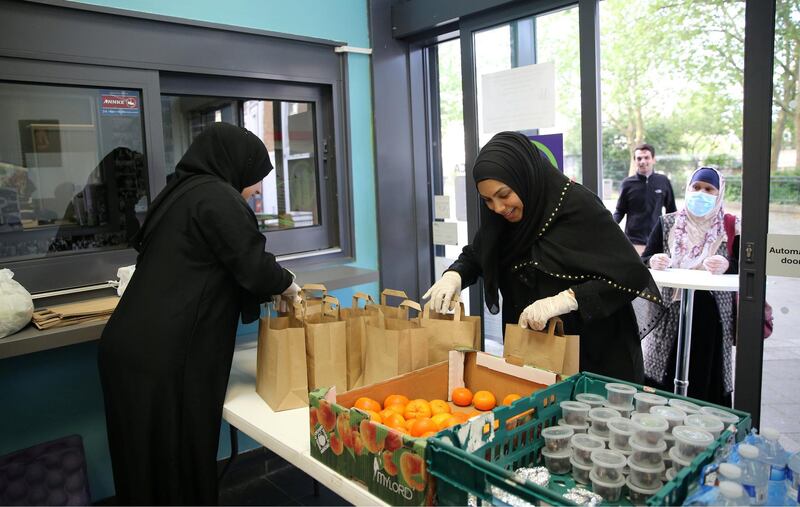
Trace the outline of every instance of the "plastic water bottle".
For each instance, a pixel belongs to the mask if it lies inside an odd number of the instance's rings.
[[[740,484],[730,481],[722,481],[719,485],[719,494],[715,500],[711,505],[728,506],[739,506],[746,505],[749,503],[744,490]]]
[[[719,465],[718,471],[720,478],[720,482],[725,481],[735,482],[736,483],[741,484],[742,480],[742,469],[738,465],[730,463],[723,463]]]
[[[788,459],[786,470],[786,478],[785,482],[786,486],[786,501],[788,505],[795,505],[800,504],[800,452],[797,452]]]
[[[770,465],[770,481],[783,481],[785,477],[786,459],[786,452],[779,441],[780,434],[777,430],[770,428],[763,428],[761,434],[761,439],[756,445],[759,450],[759,456],[760,460]]]
[[[764,505],[767,501],[769,477],[769,466],[759,460],[759,451],[757,447],[747,444],[740,444],[738,450],[740,460],[739,465],[742,469],[742,484],[753,505]]]

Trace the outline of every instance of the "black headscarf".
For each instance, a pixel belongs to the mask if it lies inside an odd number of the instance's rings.
[[[492,313],[498,313],[498,269],[508,269],[522,261],[532,261],[527,266],[550,275],[565,277],[583,276],[611,283],[628,292],[632,291],[649,301],[660,302],[659,292],[648,271],[634,249],[601,201],[586,188],[573,182],[553,167],[525,135],[514,132],[501,132],[493,137],[480,151],[473,169],[475,183],[488,179],[504,182],[518,195],[524,206],[522,221],[513,224],[481,205],[481,224],[473,243],[481,264],[483,275],[486,304]]]
[[[184,193],[199,185],[223,180],[239,192],[265,178],[273,168],[267,149],[262,141],[250,131],[234,125],[218,122],[208,126],[196,137],[177,165],[175,175],[150,206],[144,223],[138,233],[132,240],[132,246],[141,252],[148,236],[172,204]]]

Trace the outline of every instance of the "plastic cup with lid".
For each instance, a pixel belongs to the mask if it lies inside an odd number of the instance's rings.
[[[623,486],[625,485],[625,478],[620,474],[618,479],[610,480],[606,478],[598,477],[594,468],[590,473],[590,479],[592,486],[592,491],[600,496],[608,502],[617,502],[621,496]]]
[[[658,415],[641,413],[634,413],[631,417],[635,427],[635,437],[643,446],[657,446],[662,439],[665,433],[669,430],[669,425],[666,419]]]
[[[663,485],[659,479],[657,486],[649,488],[645,488],[633,483],[631,477],[627,477],[626,483],[628,490],[628,497],[632,505],[646,505],[647,502]]]
[[[694,426],[682,426],[675,427],[671,432],[675,439],[675,447],[679,456],[686,459],[692,460],[715,441],[715,437],[709,432]]]
[[[595,394],[589,393],[579,393],[575,395],[575,400],[581,402],[585,403],[589,405],[593,408],[598,407],[602,407],[606,400],[603,396]]]
[[[700,411],[700,406],[692,402],[678,398],[670,398],[668,401],[668,405],[673,407],[678,408],[685,412],[686,414],[690,414],[695,413]]]
[[[632,483],[643,488],[652,488],[661,485],[661,479],[662,475],[665,471],[665,466],[662,460],[657,465],[647,466],[636,462],[632,455],[628,460],[628,464],[630,471],[629,478]]]
[[[688,414],[684,420],[684,425],[702,429],[712,434],[714,439],[718,439],[725,426],[721,420],[714,416],[702,413]]]
[[[588,416],[594,434],[606,437],[608,437],[609,433],[607,421],[615,417],[620,417],[620,413],[616,410],[605,407],[601,407],[597,408],[594,408],[589,411]]]
[[[741,467],[735,464],[731,463],[721,463],[718,468],[718,472],[722,480],[725,480],[734,482],[741,483],[742,472]]]
[[[730,412],[711,406],[704,406],[700,408],[699,412],[704,414],[713,416],[719,419],[727,426],[731,424],[737,424],[739,420],[738,416]]]
[[[664,397],[656,394],[645,392],[637,392],[634,396],[636,411],[642,413],[650,413],[650,409],[655,406],[666,406],[668,400]]]
[[[667,481],[672,481],[677,473],[675,469],[672,467],[666,469],[665,474]]]
[[[555,453],[566,451],[568,452],[570,439],[574,434],[574,430],[567,426],[558,426],[558,425],[545,428],[541,431],[541,436],[544,438],[546,450]]]
[[[605,408],[609,408],[618,412],[619,412],[621,417],[626,418],[630,418],[631,414],[634,413],[635,408],[633,404],[625,405],[616,405],[609,403],[611,402],[606,401],[604,405]]]
[[[634,387],[627,384],[617,383],[608,383],[605,385],[607,393],[606,397],[609,403],[613,405],[624,406],[632,405],[634,395],[637,393],[637,389]]]
[[[622,450],[629,450],[630,448],[629,440],[635,431],[634,423],[629,419],[621,417],[614,417],[606,422],[609,432],[610,445],[615,449]]]
[[[589,484],[590,480],[589,476],[593,467],[592,463],[588,464],[582,463],[577,460],[575,455],[573,455],[570,461],[572,469],[572,476],[574,480],[578,483],[583,484]]]
[[[677,447],[674,447],[668,451],[669,456],[672,461],[672,469],[677,473],[681,471],[682,469],[691,465],[691,460],[684,458],[677,453]]]
[[[669,430],[679,425],[682,425],[687,414],[682,410],[676,407],[670,406],[653,406],[650,410],[650,414],[658,415],[665,418],[669,425]]]
[[[627,458],[622,454],[616,451],[610,450],[598,449],[591,452],[591,458],[593,465],[593,474],[602,480],[614,482],[619,480],[623,475],[623,470],[627,464]]]
[[[639,442],[638,438],[635,436],[630,439],[630,444],[632,449],[631,460],[639,465],[643,467],[656,467],[663,463],[663,456],[667,449],[666,441],[665,443],[662,439],[656,446],[646,445]]]
[[[592,407],[588,404],[578,401],[562,401],[560,404],[564,420],[571,425],[582,425],[586,423],[586,419],[589,411]]]
[[[570,441],[574,460],[583,465],[591,466],[592,464],[591,455],[592,451],[605,448],[605,442],[600,438],[592,435],[582,434],[574,434]]]
[[[571,455],[569,450],[555,452],[544,449],[542,451],[546,468],[553,474],[566,474],[570,472],[571,468]]]
[[[569,424],[562,418],[557,420],[557,424],[560,426],[568,427],[572,429],[575,434],[581,433],[585,434],[589,428],[589,424],[588,422],[581,425],[573,425]]]

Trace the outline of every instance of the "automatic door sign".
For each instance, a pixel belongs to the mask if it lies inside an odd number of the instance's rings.
[[[766,254],[766,275],[792,277],[800,277],[800,235],[768,234]]]

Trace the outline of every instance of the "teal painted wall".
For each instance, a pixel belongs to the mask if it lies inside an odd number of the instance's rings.
[[[96,365],[97,343],[86,343],[9,359],[0,360],[0,455],[48,440],[75,433],[82,434],[87,457],[92,499],[96,501],[114,495],[107,443],[102,397]],[[214,0],[106,0],[83,3],[291,34],[337,40],[355,47],[369,47],[367,0],[302,0],[284,1],[266,0],[229,0],[222,4]],[[377,270],[378,262],[370,57],[366,55],[348,54],[348,97],[354,227],[355,231],[355,259],[352,265]],[[330,292],[348,307],[353,293],[360,291],[377,298],[379,289],[377,282]],[[238,342],[251,341],[257,332],[257,324],[240,326]],[[227,457],[230,452],[227,425],[223,425],[220,441],[219,458]],[[246,437],[240,437],[240,452],[259,445]]]

